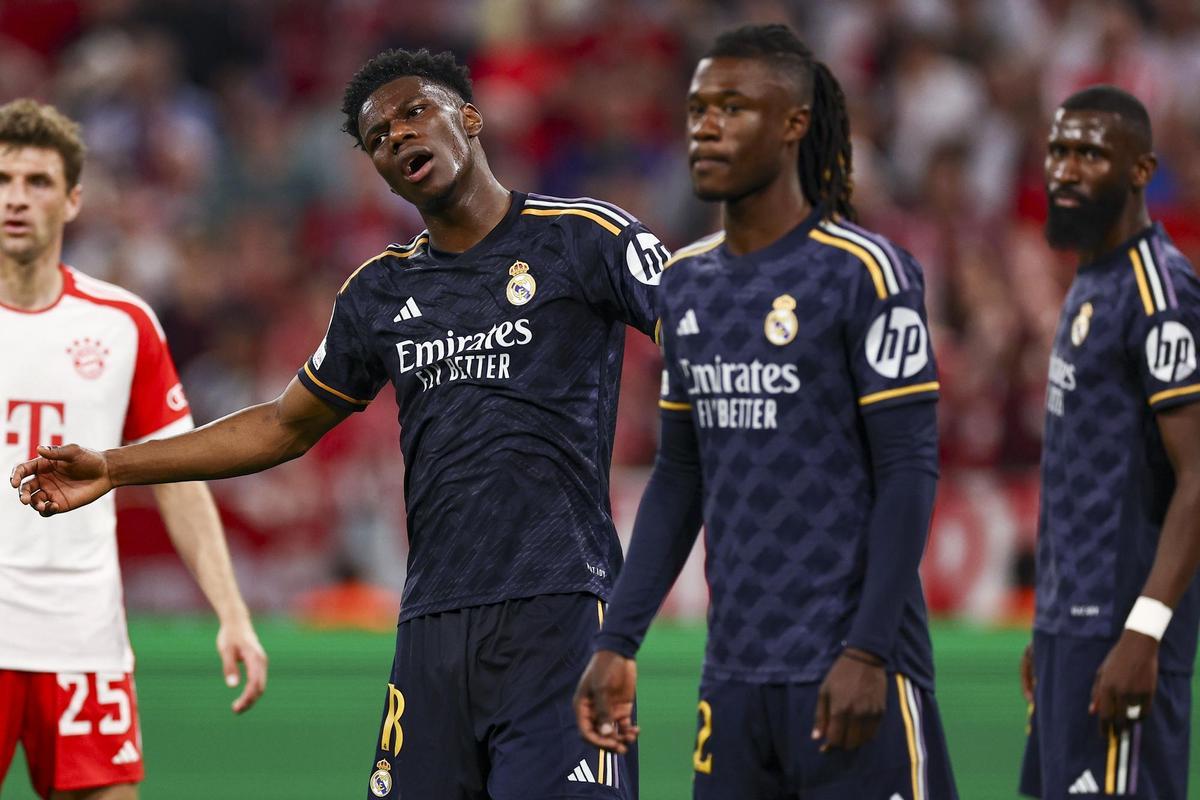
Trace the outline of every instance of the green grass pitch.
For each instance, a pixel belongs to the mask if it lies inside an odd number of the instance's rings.
[[[137,618],[130,625],[138,660],[138,686],[147,768],[143,798],[201,799],[364,798],[372,743],[375,736],[393,643],[391,635],[310,631],[286,621],[260,620],[259,632],[272,660],[268,692],[253,711],[236,719],[227,708],[233,695],[223,686],[213,644],[215,626],[206,620]],[[938,696],[963,800],[1014,799],[1024,734],[1025,708],[1017,684],[1017,663],[1027,632],[984,630],[940,622],[933,630],[938,672]],[[694,743],[696,690],[703,647],[703,627],[663,624],[652,630],[640,659],[641,793],[644,800],[684,800],[690,797],[691,756]],[[4,800],[34,800],[19,753],[0,793]]]

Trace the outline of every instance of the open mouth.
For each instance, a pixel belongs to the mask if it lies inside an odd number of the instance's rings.
[[[31,230],[31,226],[28,222],[12,220],[7,220],[3,222],[3,229],[7,234],[14,235],[24,234]]]
[[[432,162],[432,156],[427,153],[416,153],[407,159],[402,166],[402,172],[404,177],[411,182],[418,182],[424,178],[430,171]]]

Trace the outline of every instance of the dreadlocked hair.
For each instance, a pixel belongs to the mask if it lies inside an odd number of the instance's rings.
[[[785,73],[796,83],[801,98],[809,103],[811,111],[810,127],[799,147],[798,170],[802,191],[810,204],[821,209],[822,216],[857,221],[857,213],[852,204],[852,150],[845,96],[838,82],[826,65],[815,59],[812,52],[785,24],[746,25],[720,35],[704,58],[722,57],[760,59],[774,69]]]
[[[465,102],[472,102],[472,85],[468,68],[458,63],[453,53],[449,51],[434,54],[424,48],[415,51],[392,49],[381,52],[364,64],[345,87],[342,110],[346,118],[342,129],[354,138],[358,147],[364,147],[359,132],[359,116],[362,106],[374,91],[396,79],[413,76],[425,78],[438,84],[456,94]]]

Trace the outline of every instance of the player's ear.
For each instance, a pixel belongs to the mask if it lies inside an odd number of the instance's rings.
[[[67,192],[67,199],[65,211],[65,222],[72,222],[78,215],[82,206],[82,185],[78,183]]]
[[[789,142],[799,142],[807,133],[811,124],[811,109],[809,105],[802,105],[789,108],[785,118],[785,128],[784,141]]]
[[[483,124],[482,116],[477,108],[472,103],[467,103],[462,106],[461,112],[465,131],[471,137],[477,137],[482,130]]]
[[[1151,152],[1138,156],[1133,165],[1132,170],[1131,180],[1133,187],[1139,190],[1144,189],[1150,182],[1157,168],[1157,158],[1155,154]]]

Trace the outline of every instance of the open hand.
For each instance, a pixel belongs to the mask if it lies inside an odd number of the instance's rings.
[[[72,510],[92,502],[105,494],[113,488],[104,454],[72,444],[55,447],[40,446],[36,449],[40,457],[17,465],[10,474],[10,485],[18,490],[21,503],[29,506],[44,517]]]
[[[249,619],[228,623],[222,623],[217,638],[216,646],[221,659],[226,685],[232,688],[236,687],[240,680],[238,663],[244,664],[246,684],[241,694],[232,704],[232,711],[239,714],[251,708],[266,689],[268,657],[260,643]]]

